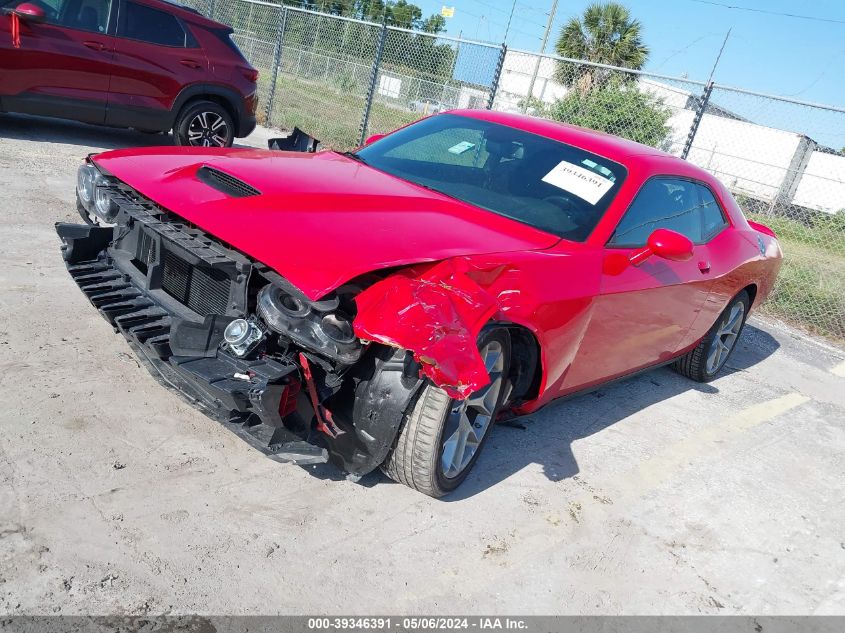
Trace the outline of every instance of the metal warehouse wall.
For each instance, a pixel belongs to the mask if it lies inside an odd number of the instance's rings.
[[[845,156],[814,151],[811,156],[805,168],[792,201],[796,205],[830,213],[834,213],[845,208]]]

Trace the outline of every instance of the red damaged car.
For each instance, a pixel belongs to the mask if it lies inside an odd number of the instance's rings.
[[[711,381],[729,358],[751,309],[768,296],[781,263],[781,251],[772,230],[747,220],[726,188],[713,176],[682,160],[630,141],[548,121],[487,111],[453,111],[428,118],[371,142],[354,153],[299,153],[235,149],[153,148],[113,151],[89,157],[78,173],[79,212],[94,224],[57,224],[68,271],[92,303],[125,337],[154,374],[271,458],[301,464],[332,462],[355,478],[380,467],[392,478],[428,495],[440,496],[458,487],[472,468],[497,416],[529,413],[553,400],[644,369],[670,363],[693,381]]]

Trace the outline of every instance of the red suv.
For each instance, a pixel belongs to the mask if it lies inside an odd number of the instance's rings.
[[[248,136],[255,126],[257,71],[247,62],[231,38],[232,28],[208,19],[189,8],[159,0],[0,0],[0,8],[6,15],[0,17],[0,111],[60,117],[109,126],[129,127],[148,132],[173,132],[178,145],[230,146],[234,138]]]

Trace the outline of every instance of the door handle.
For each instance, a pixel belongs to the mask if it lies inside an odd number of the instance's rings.
[[[193,60],[189,59],[182,59],[184,60],[180,60],[180,63],[185,66],[191,68],[196,69],[200,69],[201,65],[197,62]]]
[[[105,49],[105,45],[100,42],[94,41],[83,41],[83,45],[90,49],[97,51],[102,51]]]
[[[705,274],[710,272],[711,266],[710,261],[700,261],[698,264],[699,269],[702,274]]]

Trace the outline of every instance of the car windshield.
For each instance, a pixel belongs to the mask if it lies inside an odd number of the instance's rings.
[[[372,167],[495,213],[521,222],[568,240],[585,241],[617,193],[627,171],[623,166],[574,146],[510,127],[459,115],[444,114],[428,118],[396,132],[357,152],[357,157]]]

